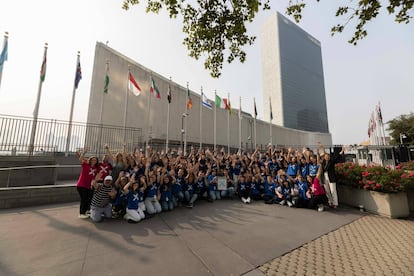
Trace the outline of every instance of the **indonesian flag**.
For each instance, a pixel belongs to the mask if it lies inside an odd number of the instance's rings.
[[[139,96],[141,92],[141,88],[139,86],[131,73],[129,73],[128,90],[128,91],[133,93],[135,96]]]

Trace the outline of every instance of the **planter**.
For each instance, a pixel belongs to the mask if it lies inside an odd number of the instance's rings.
[[[409,207],[406,192],[392,193],[384,193],[360,189],[357,189],[341,185],[338,185],[337,188],[339,202],[348,205],[358,207],[361,205],[363,205],[366,211],[372,213],[392,218],[401,218],[409,216]]]
[[[410,212],[414,212],[414,191],[413,189],[409,189],[406,191],[407,195],[408,203]]]

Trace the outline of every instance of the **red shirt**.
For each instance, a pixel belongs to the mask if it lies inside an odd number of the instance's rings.
[[[317,196],[318,195],[324,195],[326,194],[324,189],[320,184],[319,179],[316,177],[315,177],[312,184],[310,188],[313,194],[313,195]]]
[[[81,172],[77,183],[77,187],[81,187],[91,189],[91,183],[92,181],[95,177],[97,173],[97,167],[91,167],[89,163],[86,161],[84,162],[83,162],[81,166],[82,166]]]
[[[111,164],[107,162],[103,163],[99,163],[98,168],[98,173],[101,172],[102,172],[102,178],[103,180],[106,176],[110,175],[111,172],[113,168]]]

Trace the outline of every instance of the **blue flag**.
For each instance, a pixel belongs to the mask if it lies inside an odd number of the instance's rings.
[[[75,89],[79,88],[78,87],[78,85],[81,79],[82,79],[82,75],[80,61],[78,61],[77,70],[76,68],[75,83]]]
[[[5,39],[4,46],[2,51],[0,55],[0,71],[2,71],[4,62],[7,61],[8,57],[8,41],[9,40]]]

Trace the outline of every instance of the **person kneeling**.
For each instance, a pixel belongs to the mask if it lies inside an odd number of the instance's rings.
[[[124,192],[126,195],[127,199],[126,218],[129,223],[136,223],[145,218],[145,215],[143,211],[139,206],[140,200],[139,182],[135,180],[135,175],[133,175],[130,180],[124,187]],[[132,188],[130,189],[131,184]]]
[[[109,175],[105,177],[103,183],[98,181],[102,180],[102,174],[100,171],[92,182],[92,185],[94,189],[94,192],[91,204],[91,218],[94,222],[98,222],[102,221],[103,217],[108,218],[112,218],[112,207],[111,200],[115,199],[117,192],[112,186],[112,176]]]

